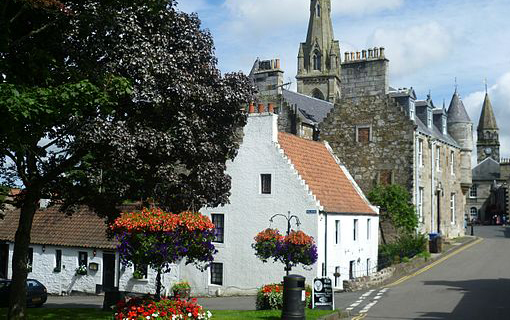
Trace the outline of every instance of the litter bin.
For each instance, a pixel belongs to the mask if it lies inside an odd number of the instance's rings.
[[[125,298],[125,293],[118,290],[118,288],[111,288],[109,289],[105,289],[104,294],[103,306],[103,310],[108,311],[112,310],[112,309],[116,304],[119,300],[121,300]]]
[[[429,233],[429,249],[430,253],[440,253],[442,250],[442,239],[440,234],[438,233]]]
[[[282,320],[305,320],[305,277],[298,275],[289,275],[284,277],[283,295]]]

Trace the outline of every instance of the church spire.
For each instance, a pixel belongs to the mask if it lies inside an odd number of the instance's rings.
[[[340,51],[339,42],[334,37],[331,15],[331,0],[310,0],[310,15],[306,42],[300,44],[298,56],[297,90],[300,93],[333,102],[340,97]]]
[[[478,163],[489,157],[493,158],[495,161],[500,162],[500,154],[499,129],[496,122],[494,111],[487,91],[486,93],[477,129],[477,155]]]

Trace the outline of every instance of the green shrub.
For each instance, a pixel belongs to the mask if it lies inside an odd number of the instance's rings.
[[[279,284],[270,284],[262,286],[257,292],[256,305],[256,310],[281,310],[283,306],[283,286],[280,282]],[[307,308],[311,308],[312,302],[312,290],[310,286],[306,284],[305,289],[305,305]]]
[[[399,237],[396,242],[387,244],[383,244],[379,246],[379,265],[384,268],[392,264],[403,262],[407,262],[413,257],[419,253],[426,251],[427,237],[422,234],[416,234],[413,233],[409,234],[404,234]]]

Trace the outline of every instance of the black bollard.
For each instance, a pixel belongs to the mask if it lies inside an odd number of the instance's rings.
[[[474,234],[474,227],[472,222],[471,227],[471,236],[475,235]]]
[[[290,275],[284,277],[283,295],[282,320],[305,320],[305,277],[298,275]]]

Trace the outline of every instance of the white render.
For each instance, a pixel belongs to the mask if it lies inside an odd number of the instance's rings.
[[[267,227],[278,228],[283,235],[287,228],[287,221],[282,217],[275,217],[273,224],[268,221],[276,213],[287,215],[287,211],[297,216],[301,223],[300,229],[314,237],[318,248],[319,257],[317,262],[309,271],[302,268],[293,268],[290,274],[299,274],[306,277],[306,281],[309,285],[314,277],[321,276],[324,259],[324,240],[326,216],[321,205],[280,148],[277,141],[277,116],[271,113],[249,114],[248,122],[244,129],[244,137],[236,158],[227,164],[227,172],[232,178],[232,185],[230,203],[222,207],[201,209],[202,213],[209,216],[213,214],[224,214],[224,243],[215,243],[218,251],[214,262],[223,263],[223,286],[210,284],[210,270],[200,272],[192,266],[181,266],[181,279],[191,282],[193,294],[219,295],[242,294],[252,294],[263,284],[281,282],[285,273],[283,263],[262,263],[255,255],[251,245],[256,234]],[[360,270],[365,267],[367,259],[377,266],[378,234],[378,216],[339,214],[328,213],[327,266],[328,276],[334,281],[335,267],[339,267],[340,275],[335,288],[342,289],[342,280],[349,279],[349,261],[356,261],[356,268]],[[271,174],[271,194],[261,194],[260,174]],[[335,220],[341,220],[341,240],[339,244],[335,244]],[[353,219],[359,220],[359,236],[357,241],[353,240]],[[372,226],[369,239],[367,239],[366,226],[367,218],[371,219]],[[307,210],[315,210],[316,214],[306,214]],[[296,229],[295,220],[292,220],[292,227]]]
[[[96,293],[96,285],[102,285],[103,281],[103,250],[90,248],[64,247],[60,247],[48,245],[36,245],[34,244],[29,246],[33,249],[33,257],[32,272],[28,272],[28,278],[35,279],[39,281],[46,286],[49,294],[66,295],[76,292],[94,294]],[[134,270],[132,265],[126,268],[119,264],[119,258],[116,253],[115,270],[115,277],[114,284],[121,291],[125,291],[143,293],[155,293],[155,284],[156,272],[149,268],[147,279],[134,279],[132,276]],[[78,252],[88,252],[88,264],[93,263],[97,263],[99,267],[97,271],[87,270],[87,275],[76,275],[76,269],[78,266]],[[173,283],[177,281],[178,277],[178,265],[169,273],[162,275],[162,282],[165,288],[170,288]],[[12,262],[14,243],[9,243],[9,265],[7,278],[12,278]],[[60,272],[55,272],[54,269],[56,265],[56,250],[62,250],[62,267]],[[112,254],[113,251],[106,251]]]

